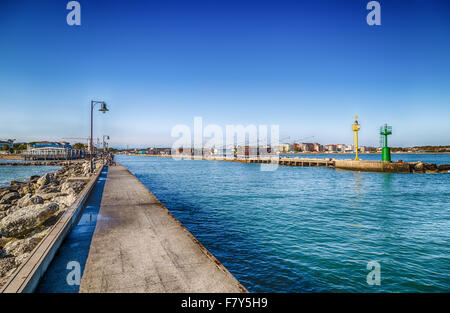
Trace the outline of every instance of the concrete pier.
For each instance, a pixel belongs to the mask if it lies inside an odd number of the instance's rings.
[[[338,169],[357,171],[374,172],[404,173],[409,173],[412,171],[410,163],[397,163],[391,162],[373,161],[369,161],[357,160],[359,161],[351,160],[341,160],[335,159],[335,168]]]
[[[240,292],[247,291],[211,253],[206,250],[194,237],[154,196],[142,183],[123,166],[119,165],[109,168],[97,223],[81,283],[80,292]]]

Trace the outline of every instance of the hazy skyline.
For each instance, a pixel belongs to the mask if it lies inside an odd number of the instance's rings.
[[[68,26],[66,22],[66,1],[5,1],[0,2],[0,139],[14,138],[19,141],[40,140],[61,140],[66,137],[89,137],[89,107],[91,99],[107,101],[110,111],[105,115],[95,113],[95,138],[107,133],[111,138],[111,146],[131,146],[170,145],[175,138],[170,138],[171,128],[177,124],[193,125],[194,116],[201,116],[205,124],[217,124],[224,127],[228,124],[279,124],[281,138],[290,136],[290,140],[304,138],[323,143],[352,143],[351,124],[356,113],[361,123],[360,144],[378,146],[378,127],[385,123],[393,126],[392,146],[431,145],[450,145],[450,3],[446,1],[380,1],[382,26],[368,26],[366,22],[366,1],[285,1],[218,0],[186,1],[157,0],[151,1],[81,1],[81,26]]]

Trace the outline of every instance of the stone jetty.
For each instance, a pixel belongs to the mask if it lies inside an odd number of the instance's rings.
[[[46,235],[59,218],[72,203],[76,200],[77,196],[83,189],[90,177],[89,168],[89,162],[62,162],[44,162],[53,165],[63,165],[63,167],[55,173],[48,173],[42,176],[33,176],[26,182],[12,181],[9,187],[0,188],[0,287],[6,283],[17,267],[29,257],[31,252]],[[95,163],[97,169],[103,165],[99,161]]]
[[[80,292],[163,292],[167,293],[182,292],[219,292],[238,293],[247,291],[225,267],[197,240],[141,182],[122,165],[109,167],[96,226],[80,286]]]
[[[66,166],[71,165],[75,163],[82,163],[86,161],[80,160],[75,160],[71,161],[65,160],[55,160],[53,161],[34,161],[14,162],[0,162],[0,166]]]

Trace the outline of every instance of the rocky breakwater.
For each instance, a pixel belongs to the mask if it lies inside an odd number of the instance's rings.
[[[437,165],[433,163],[417,162],[412,162],[410,163],[409,163],[411,171],[411,172],[418,173],[450,173],[450,164],[443,164]]]
[[[58,161],[36,161],[16,162],[0,162],[0,166],[64,166],[72,164],[75,162],[79,163],[83,163],[85,161],[60,161],[56,160]]]
[[[0,287],[5,284],[16,268],[28,258],[32,251],[64,212],[76,199],[87,183],[91,174],[89,172],[89,162],[73,162],[66,165],[55,173],[48,173],[42,176],[33,176],[26,182],[11,182],[10,187],[0,188]],[[98,160],[95,164],[96,172],[102,165]]]

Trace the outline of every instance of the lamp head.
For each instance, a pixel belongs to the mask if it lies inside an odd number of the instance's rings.
[[[109,111],[105,102],[101,102],[101,108],[99,110],[100,112],[105,113],[108,111]]]

